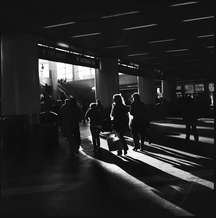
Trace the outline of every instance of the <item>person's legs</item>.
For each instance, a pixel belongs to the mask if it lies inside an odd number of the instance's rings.
[[[123,147],[124,153],[124,154],[128,154],[127,153],[128,148],[127,143],[124,137],[124,133],[122,132],[120,132],[119,135],[119,137],[121,141]]]
[[[138,132],[136,128],[132,128],[132,135],[134,143],[134,150],[135,150],[139,149],[140,145],[139,147],[139,136]]]
[[[96,151],[97,144],[96,137],[95,128],[91,126],[90,125],[90,130],[92,138],[93,150]]]
[[[144,150],[145,144],[144,145],[146,138],[146,127],[145,126],[141,126],[139,129],[141,140],[141,145],[140,149],[143,150]]]
[[[189,141],[190,137],[190,124],[188,121],[186,124],[186,130],[185,128],[186,132],[186,141]]]
[[[100,135],[100,130],[98,129],[97,128],[96,135],[96,139],[97,151],[100,147],[100,136],[99,133]]]
[[[73,132],[74,147],[75,152],[78,153],[81,142],[80,131],[79,125],[78,123],[76,127],[74,127]]]
[[[192,133],[194,136],[195,143],[196,142],[200,141],[199,140],[199,138],[197,129],[196,125],[197,127],[196,122],[193,122],[191,126],[192,126]]]

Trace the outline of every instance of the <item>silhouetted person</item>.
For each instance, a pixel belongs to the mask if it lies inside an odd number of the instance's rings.
[[[134,148],[133,150],[141,149],[142,151],[144,148],[144,144],[147,134],[147,127],[149,124],[147,117],[148,116],[146,107],[144,103],[140,101],[140,96],[138,93],[134,93],[132,96],[132,101],[133,99],[132,105],[131,103],[130,113],[133,117],[131,123],[131,130],[134,142]],[[139,141],[141,141],[141,147],[139,142]]]
[[[86,120],[90,119],[90,129],[92,137],[93,147],[95,152],[99,151],[100,145],[100,139],[99,135],[101,131],[102,127],[102,118],[100,112],[97,108],[97,107],[96,103],[91,103],[90,106],[85,115]]]
[[[85,102],[83,102],[82,105],[82,114],[83,118],[82,116],[83,122],[84,125],[86,123],[86,119],[85,115],[88,109],[88,104]]]
[[[109,113],[107,116],[106,111],[104,107],[99,99],[96,99],[96,107],[100,114],[101,121],[102,127],[105,127],[106,123],[108,126],[109,120],[110,122],[110,118]]]
[[[58,145],[58,114],[52,111],[51,108],[51,101],[45,101],[44,104],[44,111],[40,113],[41,134],[41,137],[44,143],[43,148],[44,149],[48,151],[50,154]]]
[[[188,96],[184,98],[183,109],[183,121],[185,122],[186,128],[186,141],[188,142],[190,139],[190,135],[192,134],[194,135],[194,139],[197,143],[199,138],[198,136],[198,132],[196,127],[197,125],[198,113],[198,109],[199,105],[195,104],[197,103],[190,97]]]
[[[126,156],[128,148],[128,147],[126,142],[124,138],[124,134],[126,134],[129,130],[129,117],[128,108],[125,104],[122,96],[120,95],[122,94],[115,94],[113,97],[113,102],[111,111],[110,116],[112,120],[113,125],[113,129],[115,130],[121,141],[122,145],[122,146],[119,147],[118,151],[118,155],[122,155],[122,149],[124,149],[124,153]]]
[[[79,122],[81,121],[82,115],[81,109],[78,107],[76,99],[72,97],[69,97],[71,98],[65,100],[65,104],[61,107],[60,112],[61,121],[61,125],[63,136],[65,136],[67,139],[70,145],[72,154],[78,153],[79,149],[81,143],[80,132]]]
[[[102,117],[106,116],[105,115],[105,111],[103,106],[100,100],[98,99],[96,99],[96,107],[99,112],[100,112]]]

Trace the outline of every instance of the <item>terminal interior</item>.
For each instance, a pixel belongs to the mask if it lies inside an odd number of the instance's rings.
[[[0,215],[22,215],[115,216],[150,216],[165,216],[170,215],[185,216],[209,215],[214,213],[215,151],[216,132],[215,127],[215,96],[216,78],[214,70],[215,45],[214,40],[215,34],[213,29],[215,19],[212,3],[205,1],[138,1],[129,2],[99,1],[76,2],[73,6],[69,2],[31,3],[14,2],[12,6],[7,3],[1,6],[0,29],[1,72],[0,77],[0,120],[1,184]],[[84,119],[80,121],[81,144],[78,156],[71,156],[69,145],[63,136],[59,125],[43,123],[40,115],[46,111],[46,99],[51,102],[50,110],[58,115],[59,111],[65,100],[72,96],[77,99],[78,104],[85,112],[92,102],[100,99],[109,117],[113,94],[121,93],[127,106],[130,107],[132,93],[139,93],[142,101],[151,109],[151,120],[150,125],[151,143],[145,141],[145,151],[133,151],[133,138],[130,132],[124,136],[129,147],[127,155],[117,155],[116,151],[110,151],[107,144],[107,135],[113,130],[107,129],[100,133],[101,146],[99,155],[93,151],[89,122]],[[199,138],[197,143],[191,135],[190,141],[186,142],[185,124],[182,115],[181,106],[182,100],[186,95],[199,102],[197,109],[199,116],[197,123]]]

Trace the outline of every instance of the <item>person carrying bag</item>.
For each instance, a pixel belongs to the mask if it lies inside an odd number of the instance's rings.
[[[129,129],[129,110],[127,106],[125,105],[123,97],[122,98],[121,94],[115,94],[113,97],[113,102],[111,111],[110,116],[112,121],[112,125],[113,129],[116,133],[116,134],[119,138],[121,143],[119,143],[118,151],[117,155],[122,155],[122,148],[124,151],[124,155],[126,155],[128,150],[128,148],[124,135],[128,133]]]

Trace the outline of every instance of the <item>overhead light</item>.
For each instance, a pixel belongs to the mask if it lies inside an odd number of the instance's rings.
[[[183,20],[183,22],[187,22],[198,21],[202,20],[211,19],[215,18],[215,16],[208,16],[204,17],[201,17],[197,18],[187,19]]]
[[[70,22],[69,22],[57,24],[52,25],[44,26],[45,29],[54,28],[64,26],[75,24],[77,22],[72,21]]]
[[[69,48],[70,46],[69,45],[65,43],[60,42],[56,44],[59,46],[65,48]]]
[[[119,48],[128,47],[128,45],[118,45],[114,46],[111,46],[105,47],[110,49],[115,48]]]
[[[148,55],[148,53],[137,53],[133,54],[129,54],[128,56],[130,57],[135,56],[141,56]]]
[[[191,54],[188,53],[179,53],[181,54],[178,53],[174,55],[177,56],[187,56]]]
[[[168,42],[177,40],[175,39],[166,39],[164,40],[159,40],[151,41],[147,42],[150,44],[159,43]]]
[[[190,49],[177,49],[173,50],[170,50],[164,51],[168,53],[177,52],[188,51]]]
[[[144,25],[131,27],[123,28],[123,30],[133,30],[138,29],[147,28],[159,25],[157,24],[147,24],[149,25]]]
[[[189,2],[179,3],[170,5],[169,7],[173,7],[184,6],[189,5],[196,4],[199,2],[195,1],[187,1]]]
[[[62,51],[68,53],[70,53],[70,51],[64,49],[56,48],[55,49],[55,50]]]
[[[204,35],[196,36],[199,38],[203,38],[214,37],[216,35],[212,34],[207,34],[209,35]]]
[[[102,16],[101,19],[104,19],[116,17],[129,15],[136,14],[140,13],[140,11],[131,11],[129,12],[119,13],[105,16]]]
[[[72,36],[72,38],[76,38],[85,37],[92,36],[99,35],[102,33],[90,33],[86,34],[76,35]]]
[[[215,48],[215,46],[208,46],[205,48]]]

